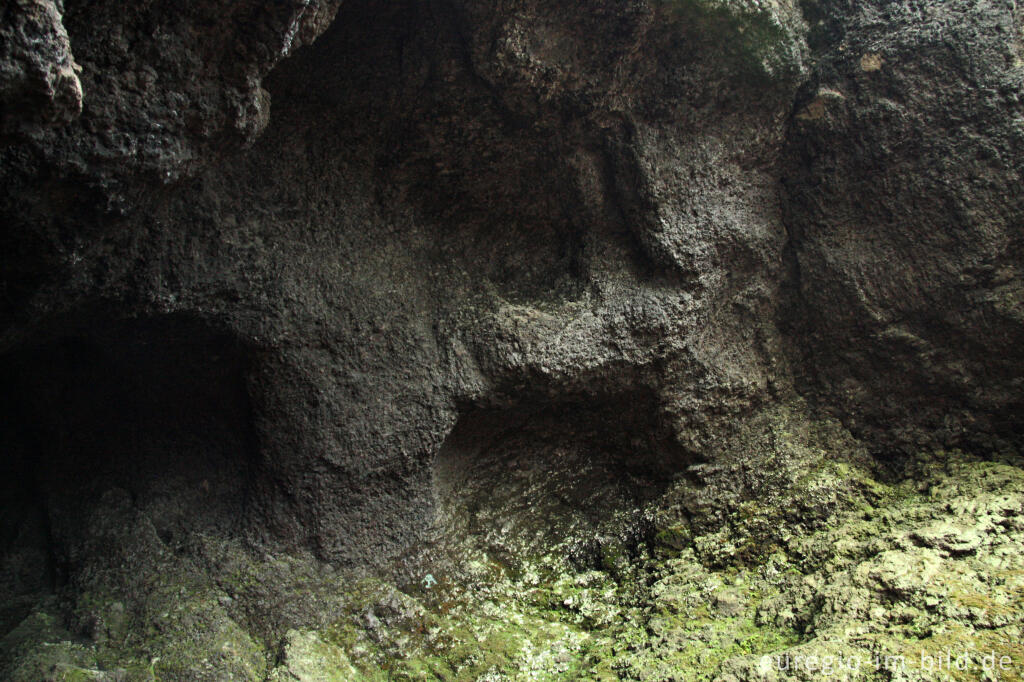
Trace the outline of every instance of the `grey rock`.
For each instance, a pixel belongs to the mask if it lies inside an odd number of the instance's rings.
[[[0,132],[5,135],[38,126],[56,126],[72,122],[82,111],[83,90],[78,74],[82,68],[75,62],[63,20],[63,2],[50,0],[18,0],[4,4],[4,24],[0,29],[4,47],[0,50],[0,101],[4,102],[0,122]]]
[[[787,148],[786,223],[789,229],[793,303],[784,316],[793,332],[802,386],[881,449],[967,442],[992,447],[982,432],[1012,431],[1021,411],[1024,323],[1020,222],[1024,140],[1022,122],[1021,9],[1013,2],[886,3],[806,2],[816,19],[811,39],[820,53],[816,71],[799,101]]]

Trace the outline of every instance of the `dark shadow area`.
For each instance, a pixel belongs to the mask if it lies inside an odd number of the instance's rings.
[[[308,149],[310,169],[302,174],[340,196],[354,185],[352,175],[370,171],[365,180],[386,230],[423,230],[423,236],[404,234],[405,243],[428,243],[436,268],[461,273],[474,288],[485,284],[511,301],[573,301],[585,291],[596,236],[609,239],[628,259],[640,259],[627,227],[604,203],[604,132],[593,130],[575,114],[539,111],[529,118],[510,110],[499,92],[477,72],[459,9],[444,2],[380,2],[364,0],[344,3],[334,24],[318,41],[281,64],[265,81],[274,103],[272,124],[262,144]],[[357,158],[365,163],[357,172],[350,167]]]
[[[463,415],[437,456],[435,474],[439,526],[444,536],[441,541],[466,539],[483,547],[492,559],[513,569],[524,559],[534,558],[565,542],[584,549],[595,536],[643,533],[637,517],[645,506],[662,495],[691,459],[674,441],[661,419],[655,395],[639,391],[613,396],[553,404],[526,400],[507,409],[471,409]],[[619,541],[635,547],[640,538],[619,537]]]
[[[108,489],[128,491],[136,507],[151,519],[162,540],[173,549],[195,531],[235,532],[243,517],[254,449],[249,403],[245,384],[246,352],[231,336],[211,330],[205,323],[189,318],[168,317],[88,326],[90,331],[57,339],[0,358],[0,600],[0,631],[5,632],[25,616],[37,596],[60,587],[75,570],[76,545],[84,535],[91,510]]]

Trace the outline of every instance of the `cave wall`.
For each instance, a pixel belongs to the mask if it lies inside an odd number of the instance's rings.
[[[217,419],[245,433],[232,529],[262,546],[310,550],[323,559],[364,567],[380,565],[426,534],[433,520],[436,459],[450,450],[452,429],[485,414],[577,409],[619,401],[622,414],[635,414],[635,395],[670,439],[674,467],[708,456],[756,409],[802,396],[847,422],[882,457],[904,447],[1019,437],[1021,386],[1020,164],[1021,16],[1011,2],[891,3],[608,0],[600,3],[438,1],[311,3],[118,3],[69,1],[12,4],[4,28],[24,37],[46,17],[48,42],[11,41],[2,67],[36,89],[34,97],[4,97],[0,351],[23,378],[40,371],[52,343],[89,345],[140,320],[161,320],[151,342],[194,336],[184,361],[169,369],[158,351],[138,360],[143,378],[176,370],[188,385],[230,381],[232,399]],[[192,421],[166,458],[187,462],[216,443],[216,431]],[[227,375],[202,368],[209,344],[245,349]],[[109,418],[66,410],[56,415],[65,427]],[[54,75],[41,86],[25,62],[26,51]],[[176,385],[153,380],[151,389],[173,397]]]
[[[796,366],[807,389],[867,439],[894,449],[959,443],[991,448],[990,434],[1020,434],[1024,300],[1021,296],[1021,183],[1023,164],[1021,10],[1013,2],[888,3],[808,3],[816,20],[810,38],[820,52],[817,69],[798,100],[789,139],[784,177],[786,222],[790,230],[795,301],[785,316],[805,354]]]

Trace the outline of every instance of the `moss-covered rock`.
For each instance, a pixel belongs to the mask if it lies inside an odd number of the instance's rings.
[[[326,642],[316,632],[291,630],[287,633],[282,665],[273,670],[270,677],[271,682],[285,682],[295,680],[320,680],[324,682],[345,682],[359,678],[359,673],[339,646]]]
[[[983,679],[989,655],[1018,667],[1024,660],[1018,640],[1024,620],[1024,558],[1021,516],[1024,511],[1024,471],[1011,464],[979,461],[957,452],[923,455],[912,468],[915,477],[886,484],[862,464],[835,464],[827,451],[812,448],[811,431],[790,420],[795,431],[767,429],[775,448],[804,454],[789,461],[792,482],[759,506],[758,513],[784,527],[785,534],[754,536],[726,512],[694,538],[674,525],[651,536],[660,550],[631,561],[635,572],[627,577],[600,567],[580,572],[568,565],[538,581],[497,577],[480,592],[462,592],[457,601],[422,608],[422,625],[412,631],[348,621],[337,644],[361,660],[367,680],[385,671],[394,679],[495,680],[576,679],[705,680],[848,680]],[[712,554],[708,547],[755,543],[760,539],[769,544],[755,552]],[[806,523],[794,523],[793,508],[819,511]],[[1017,679],[1015,666],[999,672],[999,679]],[[741,490],[735,507],[745,507]],[[681,498],[668,495],[669,508]]]
[[[665,9],[667,18],[691,40],[698,40],[720,55],[724,66],[735,71],[737,75],[762,79],[788,79],[800,73],[804,67],[806,46],[802,37],[806,29],[801,15],[795,4],[787,0],[659,0],[657,4]]]
[[[1012,458],[988,462],[957,451],[924,453],[903,463],[901,478],[873,462],[838,425],[811,419],[796,407],[765,412],[741,429],[712,462],[697,465],[641,515],[647,529],[630,535],[620,529],[637,527],[635,514],[611,515],[602,526],[568,525],[572,533],[553,545],[527,544],[523,555],[495,562],[488,534],[469,532],[423,555],[437,574],[406,584],[327,571],[298,556],[255,556],[234,545],[197,536],[191,550],[199,563],[188,563],[168,550],[125,496],[109,494],[91,523],[90,540],[121,548],[101,558],[91,553],[68,603],[44,602],[0,643],[2,673],[11,680],[410,680],[666,680],[740,682],[759,680],[902,680],[991,679],[993,654],[1000,679],[1018,679],[1024,623],[1024,472]],[[530,484],[492,499],[493,504],[519,510],[537,487]]]

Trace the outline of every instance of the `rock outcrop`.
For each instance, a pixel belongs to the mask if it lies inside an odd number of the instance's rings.
[[[74,120],[82,111],[82,86],[77,73],[81,69],[74,61],[59,4],[47,0],[8,3],[4,10],[4,24],[1,30],[4,38],[4,47],[0,71],[0,91],[4,104],[4,112],[0,130],[6,134],[34,126],[50,126],[66,124]]]
[[[788,146],[786,221],[791,233],[793,280],[799,302],[789,312],[790,324],[806,353],[799,365],[803,385],[869,440],[905,446],[977,441],[980,447],[990,447],[982,434],[1020,432],[1024,300],[1021,285],[1021,184],[1023,158],[1021,12],[1015,3],[822,3],[810,15],[816,23],[811,40],[819,55],[815,74],[798,102]]]
[[[864,491],[837,476],[808,493],[808,459],[783,445],[790,434],[828,424],[835,460],[898,478],[921,449],[960,447],[1007,459],[1020,448],[1024,407],[1024,215],[1020,187],[1024,149],[1024,12],[1009,0],[892,3],[881,0],[605,0],[595,3],[328,0],[149,2],[16,0],[2,12],[0,194],[0,465],[4,470],[2,536],[5,633],[24,620],[19,643],[60,639],[59,624],[151,672],[160,657],[169,679],[212,679],[228,665],[237,678],[301,679],[315,653],[347,671],[358,658],[325,635],[351,573],[415,582],[428,570],[478,578],[489,560],[514,573],[531,556],[557,551],[570,564],[632,575],[651,543],[690,549],[706,569],[765,560],[801,520],[749,508],[749,503],[807,498],[795,507],[824,525]],[[103,655],[65,647],[60,665],[93,670]],[[170,621],[162,613],[174,590],[154,577],[161,574],[190,595]],[[415,628],[417,607],[398,604],[386,628]],[[477,550],[490,557],[469,570],[459,557]],[[187,641],[202,651],[203,671],[190,667]],[[238,655],[214,654],[218,637]],[[207,639],[187,635],[202,620]],[[17,660],[34,666],[29,645]]]

